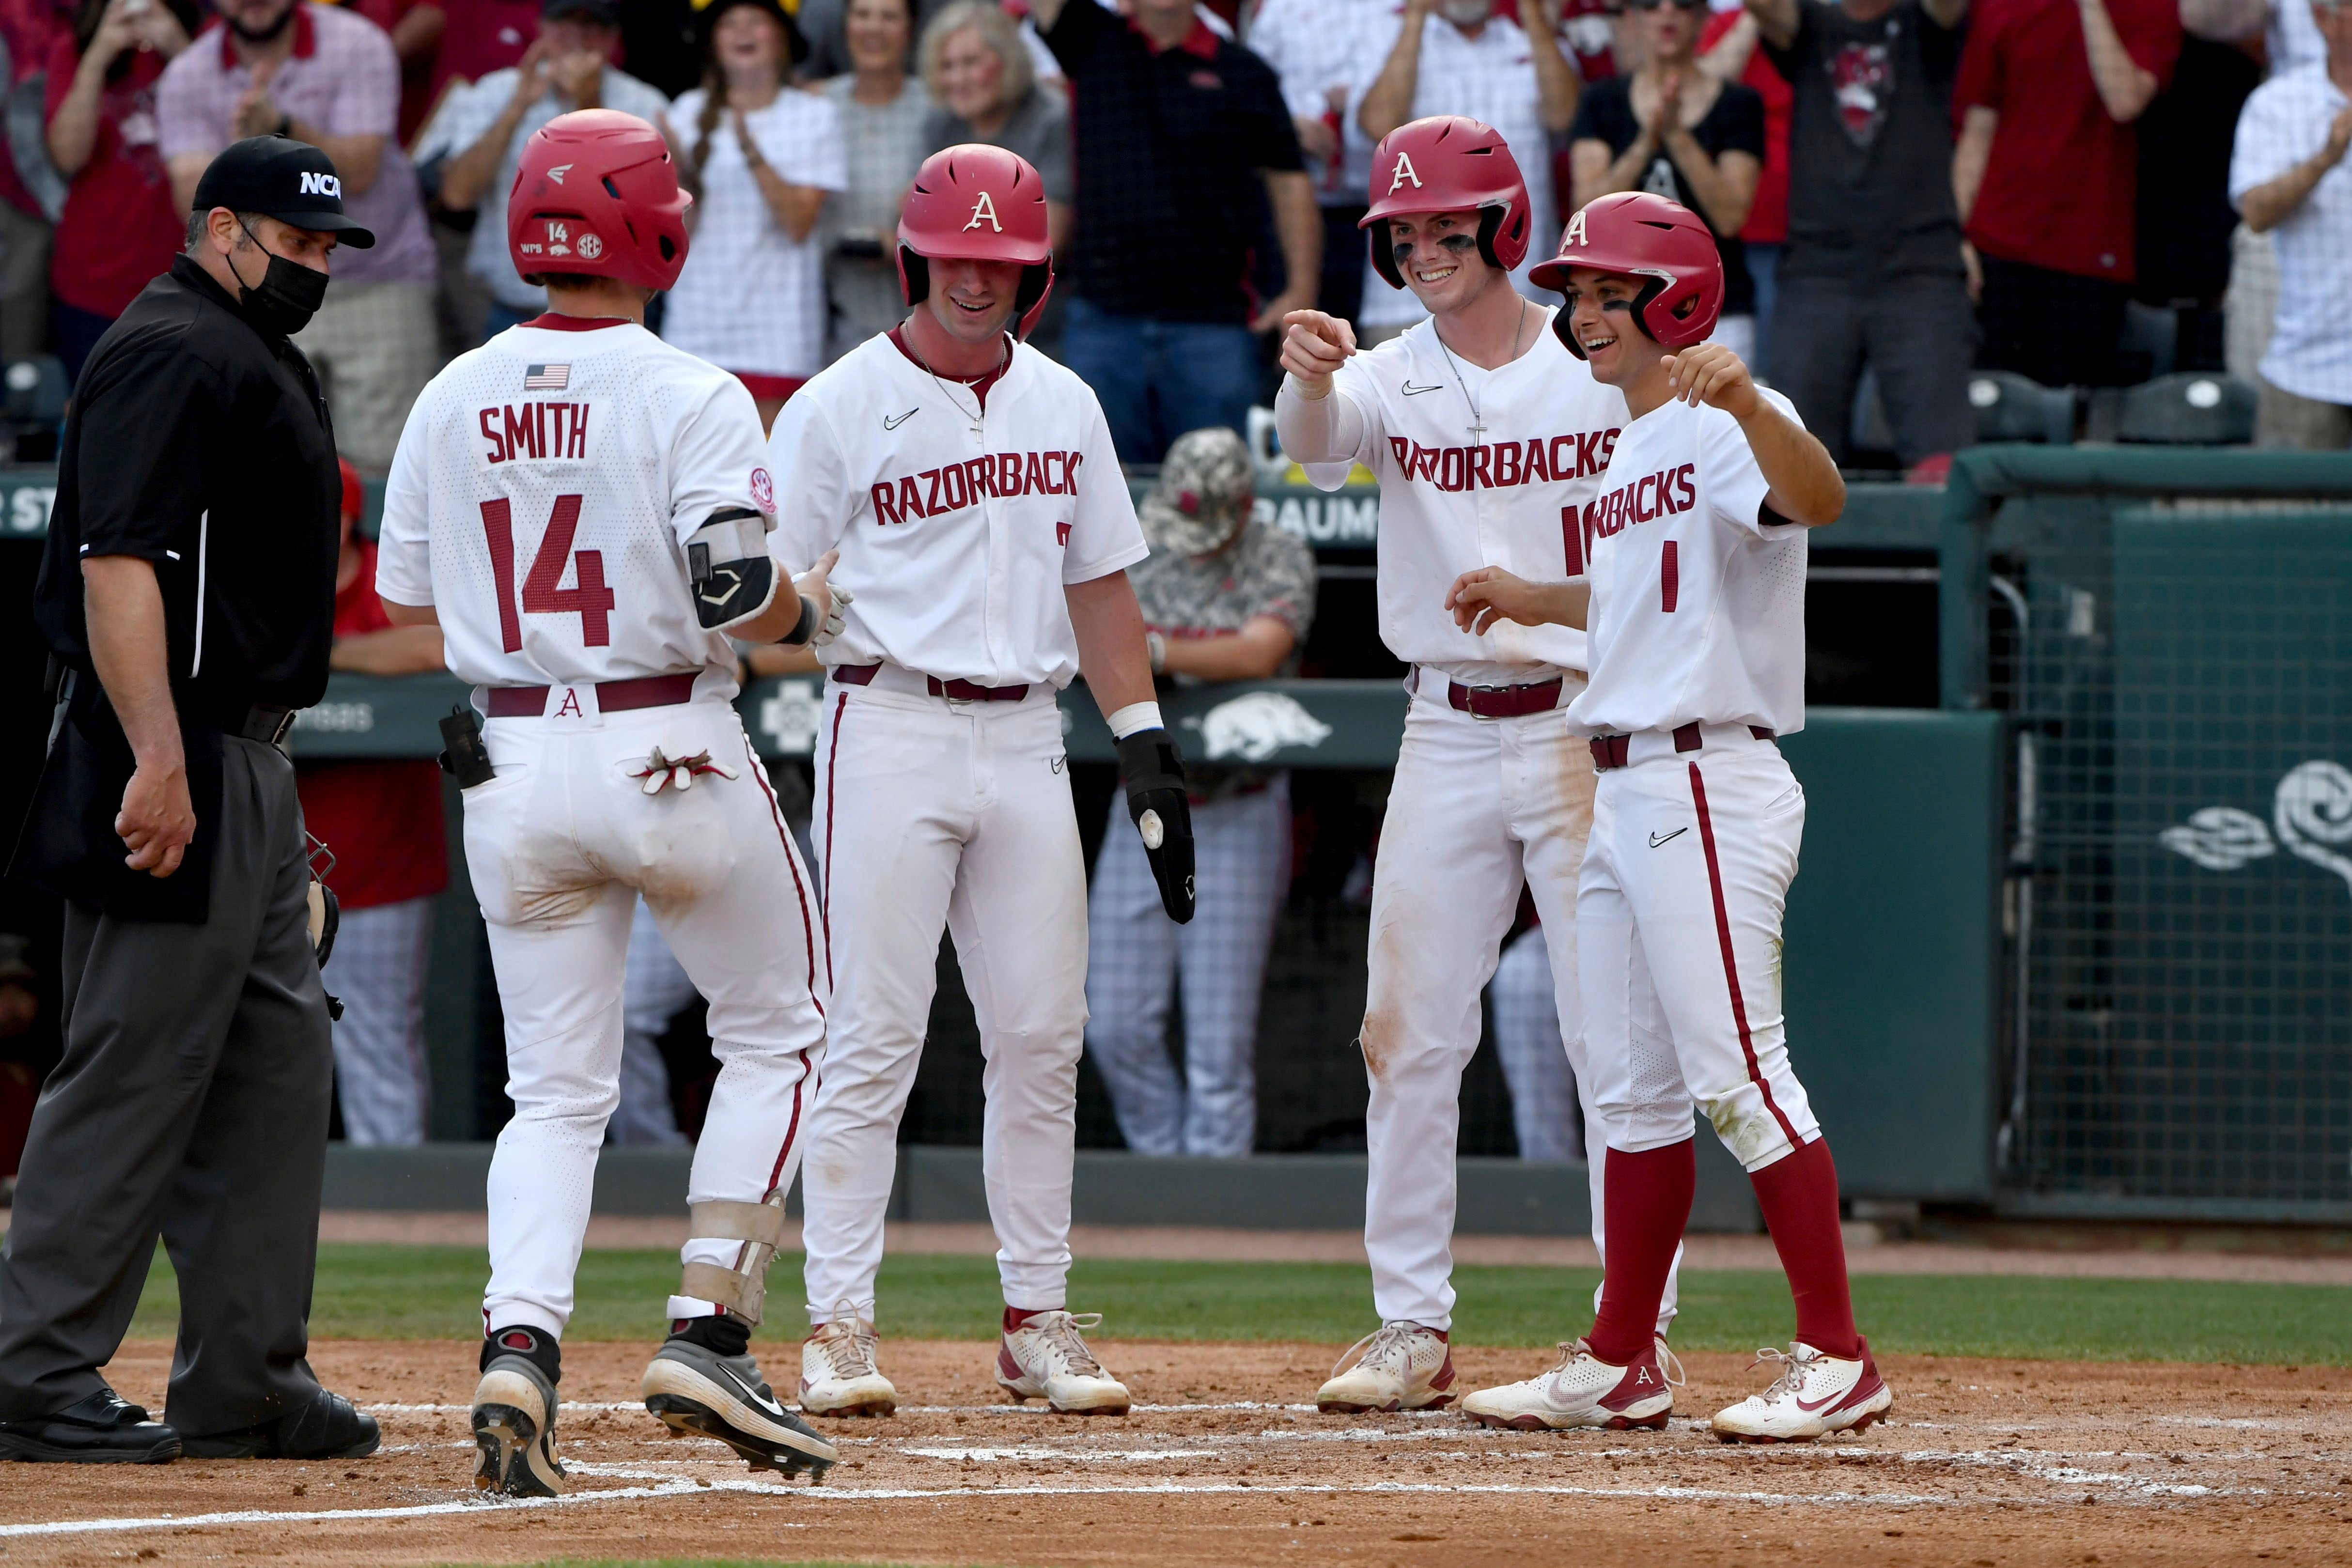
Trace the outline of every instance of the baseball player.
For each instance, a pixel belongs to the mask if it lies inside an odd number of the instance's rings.
[[[811,1414],[888,1414],[897,1396],[876,1362],[875,1285],[901,1118],[928,1023],[942,926],[952,933],[986,1056],[983,1164],[1005,1305],[995,1377],[1017,1400],[1042,1396],[1055,1412],[1125,1413],[1129,1393],[1090,1354],[1066,1301],[1076,1072],[1086,1017],[1087,889],[1055,692],[1082,671],[1117,740],[1128,799],[1167,914],[1181,922],[1192,915],[1192,848],[1181,766],[1156,705],[1142,620],[1124,571],[1147,551],[1099,404],[1082,382],[1019,340],[1036,320],[1051,282],[1045,202],[1037,171],[1004,150],[963,144],[925,161],[901,212],[898,258],[910,315],[813,378],[779,415],[768,453],[786,504],[777,535],[786,554],[839,552],[845,575],[865,585],[840,639],[820,653],[831,670],[817,750],[814,838],[824,873],[829,1059],[810,1118],[803,1232],[812,1335],[803,1347],[801,1407]]]
[[[1590,756],[1563,728],[1558,714],[1584,686],[1585,639],[1567,627],[1499,624],[1475,635],[1452,623],[1444,597],[1465,570],[1500,561],[1547,579],[1582,572],[1579,515],[1594,495],[1626,413],[1622,394],[1598,382],[1553,337],[1549,311],[1516,293],[1509,274],[1526,256],[1531,223],[1527,186],[1501,135],[1475,120],[1433,116],[1398,128],[1376,150],[1368,216],[1372,264],[1391,287],[1411,287],[1432,318],[1360,357],[1347,323],[1307,310],[1287,317],[1276,417],[1283,444],[1320,487],[1338,488],[1356,462],[1370,465],[1381,483],[1377,594],[1382,641],[1412,668],[1406,729],[1376,856],[1363,1051],[1370,1084],[1366,1241],[1381,1327],[1349,1353],[1317,1398],[1327,1412],[1441,1406],[1457,1396],[1448,1346],[1460,1077],[1480,1040],[1480,999],[1526,883],[1546,925],[1569,930],[1592,797]],[[1550,952],[1564,1042],[1580,1081],[1575,954],[1564,942]],[[1599,1165],[1592,1171],[1595,1243],[1602,1238]]]
[[[1288,771],[1225,765],[1192,773],[1195,860],[1209,869],[1194,920],[1180,927],[1166,916],[1140,842],[1118,833],[1106,837],[1089,893],[1088,1045],[1129,1147],[1140,1154],[1236,1157],[1251,1153],[1255,1126],[1255,1046],[1264,970],[1288,878],[1292,851]],[[1266,680],[1292,666],[1315,614],[1316,564],[1306,540],[1252,518],[1255,475],[1245,442],[1222,425],[1185,433],[1171,444],[1155,486],[1138,509],[1152,554],[1131,572],[1155,671],[1178,682]],[[1181,1071],[1171,1061],[1166,1040],[1169,1005],[1181,974],[1185,1039]]]
[[[1630,192],[1597,199],[1570,219],[1557,257],[1533,269],[1538,282],[1564,292],[1561,340],[1626,400],[1629,414],[1596,499],[1583,514],[1590,580],[1529,584],[1506,570],[1469,572],[1447,597],[1461,624],[1588,624],[1591,677],[1566,720],[1589,744],[1599,783],[1577,908],[1589,1083],[1607,1143],[1609,1257],[1597,1322],[1550,1373],[1469,1396],[1465,1409],[1490,1426],[1592,1425],[1604,1411],[1654,1402],[1641,1380],[1652,1319],[1689,1214],[1694,1187],[1693,1099],[1749,1174],[1796,1300],[1796,1343],[1758,1353],[1780,1369],[1769,1389],[1717,1413],[1713,1428],[1724,1441],[1802,1441],[1872,1424],[1893,1402],[1853,1321],[1831,1152],[1789,1062],[1780,985],[1784,894],[1797,870],[1805,800],[1774,739],[1802,727],[1807,530],[1836,520],[1845,495],[1834,463],[1780,394],[1758,388],[1735,353],[1704,340],[1724,299],[1721,261],[1704,221],[1664,197]]]
[[[821,638],[847,595],[827,588],[825,560],[793,587],[768,549],[775,500],[752,399],[738,380],[661,342],[641,325],[646,301],[675,278],[686,251],[685,197],[659,132],[617,110],[559,116],[527,143],[509,211],[509,246],[521,273],[548,282],[551,310],[455,361],[421,395],[400,441],[387,492],[377,583],[394,621],[442,625],[449,668],[476,684],[478,710],[444,722],[464,800],[467,856],[488,929],[506,1026],[512,1117],[499,1136],[488,1179],[490,1272],[473,1420],[480,1488],[550,1496],[564,1487],[553,1439],[561,1354],[599,1147],[616,1101],[623,1041],[622,980],[632,914],[640,894],[709,1006],[719,1074],[691,1170],[681,1285],[667,1304],[672,1331],[642,1378],[648,1408],[674,1428],[718,1437],[761,1468],[824,1469],[837,1452],[776,1402],[746,1348],[801,1146],[810,1082],[823,1054],[814,897],[734,709],[736,660],[729,641]]]

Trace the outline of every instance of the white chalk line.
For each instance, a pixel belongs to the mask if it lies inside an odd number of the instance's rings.
[[[1131,1409],[1138,1414],[1270,1411],[1312,1413],[1318,1407],[1311,1404],[1241,1401],[1225,1403],[1189,1404],[1135,1404]],[[965,1406],[899,1406],[898,1415],[978,1415],[1044,1416],[1056,1415],[1041,1406],[991,1404]],[[470,1412],[470,1406],[463,1404],[373,1403],[360,1406],[368,1413],[429,1415]],[[643,1401],[598,1402],[561,1401],[560,1412],[643,1412]],[[1458,1415],[1450,1411],[1401,1412],[1402,1419],[1432,1419]]]

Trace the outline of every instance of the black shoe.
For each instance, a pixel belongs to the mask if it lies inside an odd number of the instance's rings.
[[[103,1389],[66,1409],[44,1417],[0,1422],[0,1460],[101,1463],[166,1463],[179,1457],[184,1449],[181,1436],[169,1425],[151,1419],[147,1410],[124,1401],[111,1389]]]
[[[382,1435],[376,1419],[358,1410],[341,1396],[321,1389],[308,1404],[276,1420],[233,1431],[183,1437],[179,1448],[187,1458],[327,1459],[362,1458],[379,1448]]]

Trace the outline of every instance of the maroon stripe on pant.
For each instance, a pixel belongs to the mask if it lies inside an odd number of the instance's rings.
[[[765,774],[763,767],[749,744],[747,736],[745,743],[747,761],[770,806],[772,818],[787,853],[787,864],[791,870],[803,920],[812,1002],[823,1018],[824,1009],[814,995],[814,977],[815,956],[814,927],[810,918],[807,895],[786,823],[781,813],[780,804]]]
[[[828,744],[826,779],[826,822],[824,850],[826,875],[820,888],[819,911],[824,928],[828,988],[834,984],[830,947],[829,902],[834,873],[833,840],[835,821],[835,779],[836,773],[839,732],[845,716],[846,692],[837,695],[832,735]]]
[[[1792,1150],[1803,1145],[1789,1119],[1778,1105],[1759,1066],[1736,965],[1735,950],[1720,875],[1719,862],[1700,769],[1696,762],[1688,765],[1696,820],[1708,872],[1715,918],[1732,1010],[1748,1078],[1759,1087],[1765,1103],[1787,1136]]]

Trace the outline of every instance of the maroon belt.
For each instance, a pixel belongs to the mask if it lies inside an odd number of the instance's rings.
[[[1630,736],[1612,735],[1591,737],[1589,744],[1596,770],[1606,770],[1627,766]],[[1693,722],[1672,731],[1675,752],[1682,753],[1703,749],[1701,725]],[[1752,737],[1761,740],[1775,739],[1775,732],[1768,727],[1748,726]]]
[[[600,713],[612,713],[691,702],[697,674],[688,673],[594,684]],[[542,717],[551,687],[542,685],[488,688],[488,713],[490,717]]]
[[[1508,686],[1468,686],[1457,682],[1449,683],[1448,698],[1451,707],[1482,719],[1514,717],[1556,710],[1563,683],[1557,677],[1545,682]]]
[[[992,687],[961,679],[942,680],[934,676],[925,676],[929,695],[958,702],[1009,702],[1024,700],[1031,688],[1025,684]],[[872,685],[881,664],[859,666],[843,665],[833,668],[833,678],[844,684],[862,686]]]

